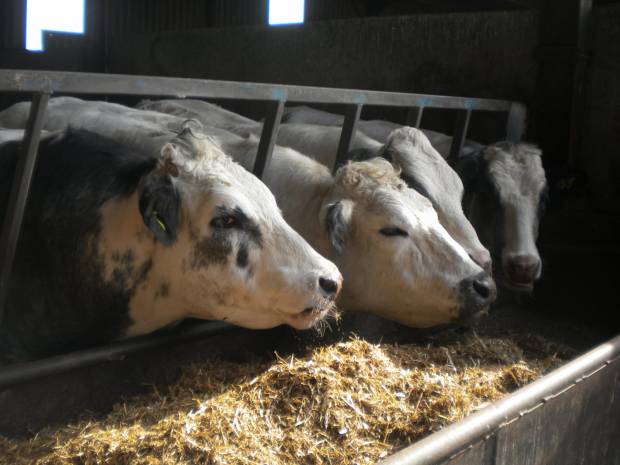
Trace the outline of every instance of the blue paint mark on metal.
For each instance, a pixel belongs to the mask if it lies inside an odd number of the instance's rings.
[[[366,98],[365,95],[361,94],[357,94],[354,98],[354,102],[357,104],[363,104],[366,102]]]
[[[145,84],[144,80],[140,79],[137,79],[139,80],[136,80],[136,86],[139,88],[144,88],[146,84]]]
[[[471,110],[475,108],[476,106],[475,101],[474,101],[471,99],[465,99],[464,105],[466,109]]]
[[[272,96],[274,100],[278,100],[283,101],[287,100],[287,91],[281,88],[277,88],[272,90]]]
[[[432,99],[428,97],[423,97],[419,99],[420,106],[427,106],[431,105],[432,101]]]
[[[16,80],[19,90],[26,91],[34,91],[35,89],[45,93],[53,93],[54,83],[50,78],[44,75],[40,77],[38,76],[32,77],[28,75],[18,76]]]

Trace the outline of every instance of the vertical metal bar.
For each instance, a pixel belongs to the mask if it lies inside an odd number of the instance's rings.
[[[457,160],[461,152],[466,139],[471,113],[471,109],[465,110],[458,110],[455,129],[448,159],[452,161]]]
[[[334,164],[333,170],[334,172],[347,161],[349,151],[350,151],[351,142],[356,130],[356,127],[360,117],[363,104],[351,104],[347,106],[344,121],[339,142],[338,150]]]
[[[423,115],[424,109],[426,107],[421,106],[417,107],[411,107],[408,112],[407,117],[407,125],[412,126],[419,129]]]
[[[523,104],[517,103],[512,103],[508,116],[506,130],[506,140],[515,143],[521,140],[525,131],[527,112],[526,108]]]
[[[0,325],[2,324],[9,284],[17,245],[21,230],[22,223],[38,152],[39,143],[45,112],[49,98],[49,93],[36,93],[33,98],[23,140],[23,151],[17,161],[10,194],[0,237]]]
[[[285,101],[280,100],[278,101],[269,102],[270,107],[267,113],[264,123],[253,169],[253,173],[260,178],[262,178],[263,173],[271,158],[284,109]]]

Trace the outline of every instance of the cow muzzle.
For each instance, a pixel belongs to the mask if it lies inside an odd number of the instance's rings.
[[[482,311],[487,309],[497,299],[497,290],[495,282],[489,274],[484,272],[461,281],[460,286],[461,295],[463,302],[458,320],[462,323],[467,323],[473,318],[477,317]]]
[[[508,286],[516,290],[527,291],[531,291],[534,283],[540,275],[541,267],[541,260],[537,257],[533,255],[517,255],[508,258],[505,263],[504,269]]]

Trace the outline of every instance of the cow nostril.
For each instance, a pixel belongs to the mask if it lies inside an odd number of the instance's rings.
[[[320,277],[319,280],[319,285],[323,291],[330,295],[335,294],[337,293],[338,289],[338,284],[337,282],[333,280]]]
[[[477,294],[481,296],[482,298],[487,299],[491,296],[491,288],[488,280],[474,280],[473,283],[473,287]]]
[[[485,273],[481,273],[477,275],[463,280],[461,284],[461,290],[464,300],[460,315],[461,320],[465,320],[479,314],[480,311],[488,307],[497,298],[497,291],[495,283],[491,276]]]

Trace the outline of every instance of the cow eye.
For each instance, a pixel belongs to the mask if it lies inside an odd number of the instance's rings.
[[[379,231],[382,235],[391,237],[394,236],[398,236],[407,237],[408,233],[402,229],[401,229],[397,227],[385,227],[387,228],[383,228]]]
[[[215,228],[233,228],[238,226],[238,222],[237,218],[231,215],[226,215],[224,216],[220,216],[215,218],[211,220],[210,225]]]

